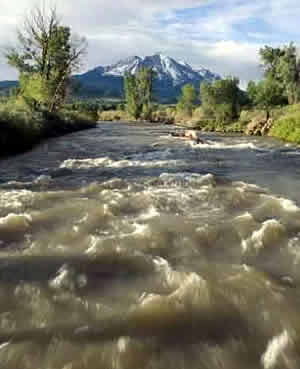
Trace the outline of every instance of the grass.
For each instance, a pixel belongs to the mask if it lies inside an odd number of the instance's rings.
[[[121,110],[108,110],[106,111],[99,111],[98,114],[98,119],[101,121],[116,121],[125,120],[123,121],[133,120],[125,111]]]
[[[250,122],[263,121],[266,119],[266,114],[263,110],[257,109],[246,109],[242,110],[239,119],[232,122],[226,123],[219,122],[214,119],[210,119],[206,117],[201,107],[198,107],[194,110],[192,115],[188,115],[182,112],[178,112],[175,106],[157,105],[153,111],[151,121],[155,123],[159,123],[178,124],[190,128],[200,129],[204,131],[214,132],[235,133],[245,133],[247,127]],[[274,122],[273,127],[269,133],[269,135],[292,142],[300,144],[300,104],[286,106],[273,108],[271,112],[271,117]],[[115,110],[98,111],[98,119],[104,121],[135,121],[124,110],[114,109]]]
[[[89,113],[78,112],[74,111],[63,111],[58,113],[38,112],[31,112],[20,106],[8,102],[0,104],[0,157],[8,155],[20,153],[30,149],[44,139],[57,136],[76,131],[93,127],[95,126],[96,122]]]
[[[275,122],[270,132],[272,136],[291,142],[295,143],[300,144],[300,105],[299,104],[287,107],[285,110],[285,114],[282,114]]]

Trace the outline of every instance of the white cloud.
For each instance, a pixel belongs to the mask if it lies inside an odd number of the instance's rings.
[[[203,65],[224,75],[238,75],[242,81],[255,78],[259,75],[258,64],[258,51],[260,47],[277,37],[279,41],[291,36],[291,32],[295,31],[300,15],[300,5],[299,0],[253,0],[249,2],[238,0],[174,0],[117,0],[113,1],[101,0],[75,0],[57,0],[57,8],[62,17],[63,22],[70,25],[74,31],[86,36],[89,42],[89,52],[85,69],[100,65],[109,64],[129,55],[149,55],[157,51],[161,51],[174,57],[186,60],[193,65]],[[0,25],[0,45],[12,41],[14,37],[16,28],[28,10],[36,4],[36,0],[8,0],[1,4]],[[15,78],[16,74],[13,70],[8,68],[0,57],[0,80]],[[272,35],[265,29],[247,29],[248,20],[263,22],[274,31]],[[243,26],[243,30],[238,29],[239,24]],[[190,12],[185,12],[186,8],[190,8]]]

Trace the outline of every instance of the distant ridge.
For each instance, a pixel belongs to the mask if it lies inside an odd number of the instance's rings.
[[[142,67],[151,67],[156,73],[156,77],[154,85],[154,95],[158,100],[165,101],[176,100],[180,93],[182,86],[188,83],[193,84],[198,90],[201,82],[206,81],[211,82],[221,78],[220,75],[214,73],[202,67],[196,69],[192,68],[189,64],[184,61],[176,61],[175,59],[160,53],[149,56],[142,57],[138,56],[134,56],[123,59],[116,63],[108,66],[99,66],[83,74],[74,77],[81,84],[80,95],[95,96],[121,97],[123,94],[123,77],[126,72],[134,74]]]
[[[161,53],[153,54],[155,55],[142,57],[138,56],[134,56],[123,59],[116,63],[108,66],[99,66],[87,72],[73,77],[76,82],[79,82],[80,87],[76,95],[80,97],[123,97],[123,77],[126,72],[134,74],[142,67],[150,67],[156,72],[156,76],[154,84],[154,97],[161,102],[174,102],[180,94],[182,86],[188,83],[193,84],[198,90],[201,82],[206,81],[211,82],[221,78],[218,74],[214,73],[204,67],[194,68],[184,61],[178,61],[168,56]],[[2,81],[0,84],[0,93],[7,93],[8,89],[18,84],[18,81]]]
[[[12,87],[16,87],[18,85],[18,81],[0,81],[0,96],[3,95],[7,95]]]

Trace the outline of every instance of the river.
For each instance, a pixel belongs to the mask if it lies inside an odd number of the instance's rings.
[[[92,129],[45,141],[31,152],[0,160],[0,369],[299,369],[300,362],[300,148],[268,138],[202,134],[206,144],[197,145],[187,140],[171,137],[169,133],[179,128],[172,126],[143,124],[103,123]]]

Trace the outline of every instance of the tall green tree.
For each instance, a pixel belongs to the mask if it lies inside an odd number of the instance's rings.
[[[267,79],[271,79],[278,83],[279,88],[281,88],[282,94],[287,100],[288,104],[293,104],[299,102],[300,98],[300,65],[296,48],[292,42],[289,45],[278,48],[273,48],[269,46],[266,46],[259,51],[266,80]]]
[[[187,84],[182,87],[182,93],[177,105],[177,110],[186,114],[190,116],[192,116],[193,111],[196,105],[197,95],[195,88],[192,84]]]
[[[152,68],[141,67],[135,76],[130,73],[126,73],[124,80],[125,91],[126,105],[126,109],[130,116],[134,117],[136,119],[140,118],[147,119],[151,119],[152,109],[152,96],[154,73]]]
[[[247,90],[254,104],[265,111],[266,115],[266,120],[268,120],[270,116],[271,111],[273,107],[282,103],[282,90],[280,85],[278,81],[274,80],[275,79],[270,77],[261,81],[256,84],[252,81],[249,82]]]
[[[24,98],[26,102],[34,107],[41,107],[50,111],[54,111],[60,108],[66,97],[71,75],[81,66],[82,59],[86,52],[87,45],[85,39],[80,37],[72,36],[70,27],[62,25],[59,19],[55,8],[47,9],[36,7],[31,12],[25,19],[24,23],[20,28],[18,32],[18,46],[14,48],[9,48],[6,53],[6,57],[9,64],[18,70],[20,78],[20,93]]]
[[[225,79],[218,80],[213,83],[203,82],[200,87],[200,97],[203,111],[206,116],[216,120],[221,123],[226,123],[231,121],[237,118],[239,114],[241,102],[244,99],[239,89],[239,80],[235,77],[229,77]]]
[[[257,87],[255,82],[251,80],[251,81],[248,82],[247,89],[247,94],[250,101],[250,104],[255,104],[255,100],[257,91]]]
[[[141,113],[141,105],[139,100],[138,91],[137,77],[136,76],[129,73],[126,73],[124,79],[125,92],[126,106],[126,110],[130,116],[134,118],[134,119],[138,119],[140,117]]]

